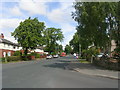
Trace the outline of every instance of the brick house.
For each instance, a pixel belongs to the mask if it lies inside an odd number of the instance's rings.
[[[8,40],[4,38],[4,36],[1,32],[0,39],[0,58],[5,57],[7,55],[8,56],[12,56],[13,55],[15,51],[23,49],[19,46],[19,45]]]

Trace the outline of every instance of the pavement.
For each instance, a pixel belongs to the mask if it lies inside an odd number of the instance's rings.
[[[71,56],[65,56],[67,57],[62,57],[58,58],[48,59],[33,61],[24,62],[4,64],[2,66],[2,88],[118,88],[118,81],[117,79],[113,79],[109,78],[100,77],[93,75],[84,74],[79,72],[74,71],[73,68],[74,65],[70,65],[73,63],[76,63],[78,61]],[[86,68],[86,65],[82,64],[81,65],[81,70],[84,69],[84,71],[88,69],[89,70],[91,69],[89,65]],[[93,69],[96,70],[97,73],[97,69]],[[72,69],[69,68],[72,67]],[[75,67],[77,66],[76,64]]]
[[[83,74],[92,75],[96,76],[109,78],[114,79],[120,79],[119,75],[120,73],[119,71],[109,70],[99,67],[95,66],[90,63],[80,63],[80,61],[76,60],[72,60],[74,61],[70,62],[68,66],[66,66],[66,70],[67,69],[73,70],[79,72]]]

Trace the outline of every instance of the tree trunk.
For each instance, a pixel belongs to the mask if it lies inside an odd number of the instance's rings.
[[[26,47],[24,52],[26,60],[27,60],[27,59],[28,47],[27,49]]]

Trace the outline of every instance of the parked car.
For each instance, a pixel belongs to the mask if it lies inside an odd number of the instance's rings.
[[[65,54],[67,53],[62,52],[60,56],[62,57],[67,55]]]
[[[46,59],[51,59],[52,57],[53,56],[48,54],[46,57]]]
[[[76,59],[79,59],[79,55],[77,53],[76,55]]]
[[[58,58],[58,55],[53,55],[53,58]]]
[[[99,58],[101,58],[104,54],[105,53],[101,53],[96,56]]]

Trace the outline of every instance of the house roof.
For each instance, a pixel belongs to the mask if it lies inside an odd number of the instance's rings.
[[[0,41],[0,43],[11,44],[9,45],[19,46],[19,45],[8,40],[3,38],[1,38]]]
[[[44,47],[42,46],[38,46],[37,49],[44,49]]]

